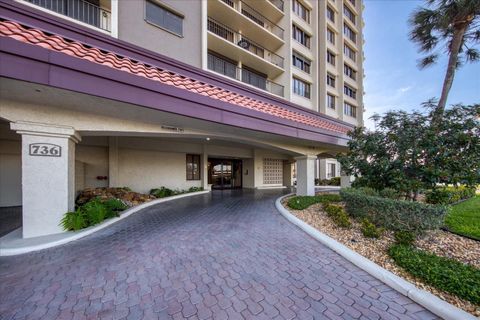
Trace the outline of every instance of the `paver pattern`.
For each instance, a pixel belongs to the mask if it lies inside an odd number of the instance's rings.
[[[276,211],[273,200],[284,191],[224,191],[182,199],[152,206],[93,235],[63,246],[21,256],[0,258],[0,319],[260,319],[436,319],[430,312],[356,267],[291,224]]]

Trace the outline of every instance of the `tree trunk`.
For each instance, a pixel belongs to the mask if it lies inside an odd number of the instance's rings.
[[[432,125],[435,126],[440,123],[446,106],[448,95],[453,83],[455,72],[457,67],[458,59],[459,52],[462,46],[463,38],[469,24],[469,23],[464,22],[455,28],[454,33],[452,39],[451,46],[449,49],[449,59],[446,73],[443,84],[441,96],[437,106],[434,112],[432,120]]]

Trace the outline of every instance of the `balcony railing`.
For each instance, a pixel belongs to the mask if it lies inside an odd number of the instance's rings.
[[[106,31],[111,31],[111,15],[110,11],[106,10],[87,1],[83,0],[22,0],[30,3],[66,16]]]
[[[274,94],[280,96],[284,97],[284,87],[281,85],[276,83],[269,80],[265,77],[258,74],[248,69],[240,68],[234,63],[210,53],[208,55],[208,69],[234,79],[238,80]]]
[[[243,15],[270,32],[274,34],[283,40],[284,34],[284,30],[273,22],[254,9],[249,6],[241,0],[237,0],[240,5],[236,5],[236,3],[232,0],[221,0],[226,4],[238,11]]]
[[[279,9],[282,11],[284,11],[284,1],[282,0],[268,0],[273,4]]]
[[[244,36],[238,33],[224,25],[216,21],[209,17],[208,20],[208,30],[213,33],[222,38],[240,47],[244,50],[248,51],[277,66],[283,68],[284,66],[284,58],[264,48],[258,44]]]

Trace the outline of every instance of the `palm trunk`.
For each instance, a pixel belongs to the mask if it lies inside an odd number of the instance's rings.
[[[453,83],[455,73],[457,66],[458,61],[458,57],[462,44],[464,35],[469,24],[464,22],[460,26],[455,29],[451,43],[449,59],[446,73],[443,84],[441,96],[437,106],[434,112],[432,120],[432,125],[435,126],[440,123],[445,109],[448,95]]]

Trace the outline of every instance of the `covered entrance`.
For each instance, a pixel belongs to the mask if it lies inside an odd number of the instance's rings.
[[[242,160],[234,159],[228,159],[208,158],[208,183],[212,185],[212,189],[229,189],[242,188]]]

